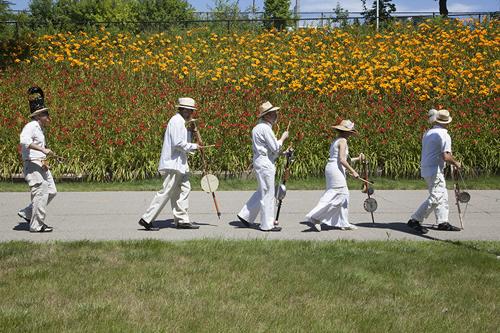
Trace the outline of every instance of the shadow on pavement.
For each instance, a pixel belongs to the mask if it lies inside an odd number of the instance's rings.
[[[177,229],[175,224],[174,219],[169,219],[165,220],[155,220],[153,223],[154,226],[159,228],[161,229],[159,230],[168,228]],[[200,226],[216,226],[213,224],[196,222],[192,222],[192,224]],[[140,231],[149,231],[143,228],[142,228],[137,229]]]
[[[240,221],[232,221],[228,224],[238,229],[258,229],[258,225],[256,224],[252,224],[252,227],[247,227]]]
[[[30,230],[29,223],[25,222],[20,222],[18,225],[14,226],[13,230],[18,231],[28,231]]]

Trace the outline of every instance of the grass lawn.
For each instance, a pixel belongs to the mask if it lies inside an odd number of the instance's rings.
[[[200,240],[177,242],[147,241],[117,242],[67,242],[45,243],[13,242],[0,244],[0,332],[11,332],[293,332],[498,332],[500,295],[500,242],[435,242],[383,241],[375,242],[247,241]]]
[[[63,192],[76,191],[81,191],[85,192],[90,191],[158,191],[162,185],[162,180],[158,178],[139,181],[98,183],[94,182],[56,182],[58,190]],[[394,189],[405,190],[426,189],[425,181],[421,179],[405,179],[373,178],[372,180],[375,184],[374,188],[381,190],[389,190]],[[224,179],[220,178],[219,191],[242,190],[255,190],[258,182],[254,179],[242,179],[232,178]],[[292,190],[323,190],[325,187],[325,178],[319,178],[297,179],[291,179],[287,184],[287,189]],[[489,177],[480,177],[466,180],[467,189],[500,190],[500,176],[491,176]],[[0,192],[23,192],[28,190],[26,183],[21,181],[16,182],[2,181],[0,184]],[[348,177],[348,184],[351,189],[361,189],[361,181]],[[201,190],[200,181],[200,177],[192,176],[191,181],[193,190]],[[449,179],[447,187],[452,188],[453,184]]]

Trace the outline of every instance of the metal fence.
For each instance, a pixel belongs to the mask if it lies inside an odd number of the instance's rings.
[[[56,30],[60,29],[75,30],[85,30],[103,27],[136,32],[161,32],[176,29],[189,29],[203,27],[222,29],[228,32],[243,29],[258,29],[268,26],[275,26],[281,28],[309,28],[330,26],[334,27],[356,23],[363,24],[365,20],[362,12],[349,12],[347,17],[340,17],[334,12],[301,12],[295,17],[288,19],[270,19],[264,18],[264,12],[240,12],[237,17],[219,18],[212,18],[217,14],[212,12],[196,12],[194,20],[158,21],[144,21],[140,22],[124,21],[115,21],[101,22],[89,21],[83,22],[49,21],[40,22],[28,21],[24,22],[18,21],[6,21],[0,22],[0,26],[7,27],[17,36],[22,29],[35,31],[50,28]],[[448,17],[462,20],[467,23],[469,21],[477,21],[481,22],[487,19],[500,18],[499,12],[449,12]],[[419,22],[425,19],[441,16],[438,12],[396,12],[392,14],[392,20]]]

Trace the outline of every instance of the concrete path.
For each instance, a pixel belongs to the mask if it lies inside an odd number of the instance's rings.
[[[425,236],[415,235],[406,227],[406,223],[412,213],[426,196],[426,191],[376,191],[375,196],[378,202],[378,209],[375,213],[376,224],[371,223],[370,214],[364,211],[363,206],[365,195],[355,189],[351,194],[350,221],[360,228],[354,231],[327,230],[320,233],[312,232],[304,216],[317,202],[323,191],[289,191],[282,207],[281,224],[284,231],[277,233],[267,233],[251,229],[243,228],[236,218],[236,214],[252,193],[244,191],[217,192],[223,216],[219,222],[214,211],[211,195],[201,192],[192,192],[190,199],[190,215],[192,220],[200,224],[200,230],[178,230],[173,227],[169,203],[160,215],[156,223],[162,230],[155,232],[145,232],[137,223],[153,196],[155,192],[60,192],[49,207],[47,223],[55,228],[53,233],[41,234],[29,233],[27,224],[17,217],[17,210],[29,202],[29,193],[0,193],[0,241],[21,240],[41,241],[68,240],[116,240],[147,239],[178,240],[208,238],[239,239],[281,239],[326,240],[347,239],[368,240],[406,239],[423,240],[427,239],[472,240],[500,240],[500,191],[469,191],[472,198],[465,215],[465,230],[458,232],[445,232],[432,230]],[[453,194],[450,190],[451,224],[459,225]],[[432,215],[425,223],[435,223]]]

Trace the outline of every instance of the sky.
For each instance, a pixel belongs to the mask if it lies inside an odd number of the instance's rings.
[[[353,12],[362,10],[361,0],[300,0],[300,6],[301,12],[326,12],[331,11],[336,7],[337,1],[345,9]],[[500,0],[448,0],[448,10],[451,12],[490,11],[500,11]],[[438,2],[434,0],[393,0],[398,12],[417,11],[433,12],[438,12]],[[213,7],[214,0],[188,0],[189,3],[199,11],[208,11],[209,7]],[[11,9],[21,10],[28,8],[30,0],[9,0],[12,4]],[[239,3],[242,11],[252,5],[252,0],[240,0]],[[255,0],[256,6],[261,10],[263,6],[263,0]],[[292,0],[292,8],[296,1],[295,0]],[[372,0],[367,0],[367,3],[372,3]]]

